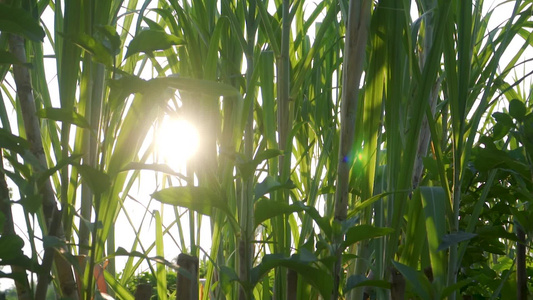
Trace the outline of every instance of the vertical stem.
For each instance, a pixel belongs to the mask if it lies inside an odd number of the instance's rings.
[[[186,271],[183,272],[178,270],[176,286],[176,300],[198,300],[199,295],[198,284],[198,272],[199,262],[197,257],[182,253],[178,256],[177,263],[180,269]],[[185,272],[189,273],[185,276]]]
[[[93,194],[90,188],[86,185],[82,185],[81,188],[80,212],[81,218],[79,222],[79,255],[87,255],[89,252],[89,243],[90,229],[85,223],[83,219],[90,221],[92,213],[92,201]],[[92,90],[91,86],[92,81],[88,78],[84,78],[84,76],[89,77],[92,69],[89,54],[86,54],[84,66],[84,70],[80,84],[81,93],[80,98],[85,96],[88,100],[92,98]],[[83,158],[85,164],[88,164],[94,167],[95,165],[92,159],[91,147],[92,135],[87,132],[83,132],[83,149],[88,149]],[[90,112],[91,112],[92,101],[85,101],[86,104],[85,109],[85,117],[92,121]],[[91,123],[91,127],[93,127],[94,123]],[[86,94],[82,94],[84,90]]]
[[[24,65],[13,65],[13,72],[17,90],[17,94],[22,112],[26,136],[30,145],[30,150],[37,159],[41,168],[47,168],[46,158],[41,137],[40,123],[36,115],[36,110],[29,70]],[[46,180],[41,191],[42,195],[42,205],[45,218],[45,226],[47,227],[42,229],[45,234],[52,235],[64,240],[64,232],[61,223],[61,212],[57,209],[54,193],[50,181]],[[43,272],[39,277],[36,298],[38,299],[45,296],[48,285],[48,277],[53,261],[55,248],[46,248],[43,260]],[[12,33],[9,37],[9,48],[11,53],[20,61],[26,63],[25,39]],[[77,299],[77,292],[66,296]],[[68,282],[75,282],[72,272]]]
[[[526,247],[525,243],[526,241],[525,237],[525,233],[521,226],[517,224],[516,229],[517,238],[518,238],[516,249],[516,268],[517,290],[517,300],[525,300],[528,298],[528,294],[526,266]]]
[[[287,284],[286,299],[289,300],[297,300],[298,276],[297,272],[292,269],[288,269],[287,272]]]
[[[9,196],[9,189],[6,181],[4,175],[2,149],[0,149],[0,212],[3,213],[5,219],[4,220],[2,236],[11,235],[15,235],[14,224],[10,201]],[[19,300],[27,300],[31,299],[31,293],[29,289],[29,283],[26,277],[25,277],[23,282],[15,280],[15,284],[17,295]],[[25,270],[19,266],[11,265],[11,269],[13,273],[25,272]]]
[[[291,155],[288,148],[291,146],[288,140],[288,136],[292,126],[290,110],[290,101],[289,97],[290,87],[290,62],[289,58],[290,32],[292,20],[290,16],[290,10],[291,0],[282,0],[282,22],[281,45],[280,53],[276,60],[277,72],[277,111],[278,135],[279,149],[286,154],[279,158],[279,178],[280,182],[284,182],[288,177],[286,166],[290,166]],[[286,216],[281,216],[274,219],[274,234],[276,245],[276,252],[281,253],[288,254],[290,242],[290,232],[286,226]],[[286,286],[286,272],[277,267],[274,286],[274,298],[281,299],[285,297],[284,291]],[[288,202],[288,194],[285,190],[277,193],[278,201]]]
[[[19,65],[14,65],[13,68],[14,77],[17,88],[17,94],[21,108],[26,137],[30,145],[30,150],[38,159],[41,168],[46,168],[47,164],[42,142],[39,120],[36,115],[36,110],[32,87],[31,85],[30,74],[25,66]],[[52,218],[57,209],[55,198],[50,181],[46,181],[42,190],[43,196],[43,210],[47,227],[52,223]],[[9,37],[9,47],[12,54],[21,62],[26,63],[26,52],[23,37],[12,34]]]
[[[335,221],[340,223],[346,219],[347,214],[349,191],[349,175],[353,160],[349,158],[353,155],[354,150],[353,148],[356,118],[359,94],[359,85],[362,74],[368,31],[368,26],[370,18],[370,13],[371,1],[365,0],[350,0],[345,42],[343,69],[343,74],[341,106],[341,123],[339,155],[337,170],[337,182],[335,198]],[[336,260],[333,272],[334,287],[331,299],[334,300],[339,298],[339,289],[342,269],[341,262],[342,252],[337,251],[336,256]],[[334,243],[338,245],[342,242],[344,236],[340,235],[335,237]]]
[[[282,29],[282,35],[280,55],[277,62],[278,72],[278,128],[279,146],[282,151],[286,150],[288,134],[290,130],[289,117],[289,105],[290,73],[289,75],[290,67],[289,54],[290,30],[291,22],[289,12],[290,4],[290,0],[283,0]],[[290,156],[285,157],[281,156],[279,160],[279,166],[280,172],[282,172],[285,159],[290,159]]]
[[[242,282],[246,283],[250,283],[250,269],[252,268],[253,246],[252,242],[254,238],[253,217],[253,178],[244,178],[243,181],[241,197],[241,235],[238,246],[239,256],[239,276]],[[254,83],[252,81],[252,76],[255,66],[253,56],[255,41],[255,14],[256,8],[255,1],[250,1],[246,18],[247,47],[245,50],[246,64],[247,62],[246,79],[247,84],[246,93],[246,101],[250,103],[247,114],[247,119],[244,136],[244,152],[246,159],[253,160],[254,144],[254,140],[253,115],[255,99]],[[253,288],[250,284],[246,284],[240,287],[239,296],[239,300],[253,299]]]

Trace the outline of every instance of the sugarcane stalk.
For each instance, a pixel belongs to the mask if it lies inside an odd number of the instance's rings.
[[[359,85],[362,74],[369,27],[371,1],[365,0],[350,0],[346,33],[344,54],[341,105],[341,122],[339,156],[337,170],[337,183],[335,197],[335,221],[340,223],[346,219],[348,206],[349,194],[349,176],[351,167],[354,161],[350,159],[354,152],[354,138],[357,110],[360,90]],[[338,299],[339,295],[339,288],[342,269],[341,262],[342,252],[337,251],[336,256],[336,261],[333,272],[334,287],[331,299]],[[338,246],[342,241],[344,236],[337,236],[334,241]]]

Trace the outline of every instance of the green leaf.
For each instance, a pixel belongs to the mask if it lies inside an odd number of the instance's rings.
[[[220,268],[220,272],[222,276],[223,274],[224,279],[228,281],[229,282],[238,282],[240,281],[238,276],[235,271],[235,270],[226,266],[221,266]]]
[[[428,291],[428,288],[430,285],[429,281],[426,276],[425,276],[416,270],[408,266],[395,261],[392,261],[394,267],[410,282],[413,287],[414,292],[422,299],[430,299]]]
[[[333,237],[333,229],[329,221],[329,218],[325,217],[322,217],[316,208],[315,208],[311,206],[307,206],[302,202],[298,201],[293,204],[302,207],[306,214],[314,220],[318,226],[324,233],[327,239],[331,241]]]
[[[366,276],[359,274],[355,275],[353,275],[348,278],[346,284],[344,288],[344,293],[346,293],[354,288],[359,287],[367,286],[381,288],[386,289],[390,289],[390,284],[388,281],[382,280],[374,280],[368,279]]]
[[[446,232],[446,217],[445,213],[446,209],[446,198],[444,189],[439,186],[420,186],[415,192],[417,201],[421,201],[425,217],[425,228],[429,251],[431,264],[435,278],[444,278],[446,275],[446,271],[448,262],[443,252],[437,251],[442,238]]]
[[[5,64],[12,65],[10,64],[17,65],[21,65],[31,68],[33,67],[31,63],[24,63],[19,60],[16,56],[9,52],[5,51],[0,51],[0,64]]]
[[[6,260],[15,259],[22,254],[22,249],[24,245],[24,241],[18,235],[12,234],[8,234],[0,236],[0,260]]]
[[[347,218],[351,218],[358,214],[361,210],[367,207],[386,196],[387,196],[394,193],[395,192],[385,192],[371,197],[361,202],[357,203],[353,209],[349,212]]]
[[[158,299],[167,300],[167,289],[166,274],[166,270],[164,264],[159,264],[159,262],[156,266],[156,275],[157,287]],[[155,226],[156,234],[155,232],[156,254],[159,257],[164,257],[163,231],[163,227],[159,211],[154,211],[155,222]]]
[[[126,54],[125,59],[137,53],[143,52],[149,55],[152,51],[161,50],[165,50],[169,48],[174,45],[184,45],[184,40],[174,35],[168,34],[163,31],[148,29],[150,30],[144,30],[140,32],[134,37],[130,43]]]
[[[78,161],[83,156],[78,154],[79,155],[73,155],[65,159],[61,159],[56,165],[51,168],[40,171],[37,178],[37,181],[40,187],[47,182],[52,175],[63,168],[64,167],[70,164],[75,165],[79,165]]]
[[[90,128],[89,122],[81,115],[74,111],[70,109],[60,108],[47,107],[40,110],[36,113],[40,118],[44,118],[56,121],[59,121],[64,123],[73,124],[81,128]]]
[[[12,133],[6,130],[7,129],[0,128],[0,148],[6,149],[22,154],[26,151],[29,150],[29,143],[24,139],[18,136],[13,135]]]
[[[44,249],[51,248],[58,248],[64,246],[65,246],[65,241],[55,236],[48,236],[48,235],[43,237],[43,247]]]
[[[475,158],[474,162],[475,168],[481,171],[486,171],[490,170],[494,168],[503,167],[507,158],[507,154],[503,151],[496,148],[491,144],[491,146],[483,148],[478,148],[478,152]]]
[[[509,207],[510,210],[512,214],[515,219],[525,232],[529,234],[533,233],[533,211],[529,210],[525,211],[518,210],[517,208],[513,207]]]
[[[113,26],[107,25],[98,25],[97,27],[96,25],[96,30],[102,35],[107,38],[107,40],[103,40],[102,42],[104,46],[108,49],[110,54],[114,56],[118,55],[120,53],[121,47],[121,41],[120,37]]]
[[[117,279],[116,281],[115,275],[108,272],[108,271],[104,270],[104,277],[106,282],[113,290],[116,294],[117,298],[125,300],[134,300],[135,298],[128,289],[121,284]]]
[[[246,160],[241,156],[237,153],[236,161],[236,165],[239,170],[242,177],[246,178],[253,175],[258,165],[262,163],[265,160],[273,158],[282,155],[283,153],[282,151],[275,149],[267,149],[260,152],[251,160]]]
[[[497,259],[498,262],[497,263],[493,265],[492,269],[498,273],[500,273],[506,270],[511,270],[514,264],[514,263],[513,259],[512,259],[507,256],[502,256]]]
[[[103,43],[88,35],[83,33],[79,33],[75,35],[69,35],[67,38],[80,47],[92,55],[94,61],[104,64],[105,66],[112,67],[113,65],[113,59],[112,50],[106,47]]]
[[[258,153],[257,153],[253,160],[255,162],[258,164],[265,160],[273,158],[279,156],[283,154],[283,151],[276,149],[267,149]]]
[[[284,202],[280,202],[268,199],[261,199],[255,203],[254,208],[254,220],[256,228],[260,224],[266,220],[283,214],[288,214],[303,211],[303,208],[300,206],[292,204],[292,205]]]
[[[107,174],[88,165],[77,165],[76,167],[81,176],[82,180],[90,187],[94,194],[101,194],[107,191],[111,185],[111,179]]]
[[[13,7],[0,3],[0,31],[13,33],[21,35],[33,41],[38,42],[43,42],[45,35],[44,31],[39,24],[38,20],[32,17],[30,13],[23,9],[17,7]]]
[[[504,239],[508,239],[517,243],[518,239],[515,234],[509,232],[501,226],[494,225],[496,226],[488,226],[478,227],[476,231],[480,238]]]
[[[305,254],[306,255],[299,254],[295,254],[288,258],[281,254],[270,254],[264,256],[261,262],[251,270],[251,276],[252,284],[254,285],[258,283],[260,279],[272,269],[278,267],[284,267],[292,269],[298,273],[302,278],[319,291],[324,298],[330,297],[333,286],[330,274],[324,270],[312,266],[312,263],[316,261],[316,257]]]
[[[229,209],[221,197],[210,189],[202,187],[186,186],[181,187],[172,187],[155,192],[152,197],[160,202],[176,206],[184,207],[205,215],[212,216],[212,208],[217,208],[226,213],[229,213]]]
[[[293,182],[289,179],[286,183],[282,184],[280,183],[275,179],[271,176],[267,176],[261,183],[257,184],[254,190],[254,197],[256,200],[260,198],[266,194],[281,189],[292,189],[296,187]]]
[[[143,253],[138,251],[128,251],[121,247],[118,247],[116,251],[111,255],[110,255],[105,258],[112,258],[117,256],[121,256],[136,257],[162,264],[170,268],[179,270],[175,264],[167,260],[160,256],[150,257]]]
[[[162,83],[167,86],[178,90],[218,97],[221,96],[226,96],[230,97],[233,96],[239,98],[241,97],[239,90],[232,86],[214,81],[189,78],[182,77],[176,76],[169,76],[164,78],[156,78],[149,81],[149,82],[153,82],[151,81]]]
[[[456,233],[447,234],[442,237],[442,240],[437,250],[437,251],[441,251],[446,249],[452,246],[464,241],[469,240],[477,236],[477,234],[464,232],[454,232]]]
[[[509,106],[509,114],[514,118],[519,121],[523,120],[526,114],[526,108],[523,102],[517,99],[514,99],[510,101]]]
[[[442,292],[441,295],[440,299],[447,299],[448,296],[453,292],[459,290],[463,287],[472,282],[477,280],[480,276],[472,276],[472,277],[462,280],[452,285],[445,287]]]
[[[511,127],[508,126],[502,123],[496,123],[493,128],[492,131],[493,131],[492,136],[494,140],[499,140],[507,136],[511,128]]]
[[[138,162],[130,162],[120,171],[139,170],[149,170],[163,173],[168,174],[179,177],[185,180],[189,179],[184,175],[180,173],[176,172],[166,164],[146,164]]]
[[[20,200],[17,203],[23,206],[25,210],[26,210],[30,213],[34,214],[37,213],[42,205],[42,195],[38,194],[32,194],[24,197]]]
[[[496,112],[492,114],[492,115],[496,121],[510,127],[514,126],[514,124],[513,120],[510,115],[502,112]]]
[[[19,282],[24,282],[27,280],[27,276],[26,273],[21,272],[5,273],[1,271],[0,272],[0,278],[9,278]]]
[[[392,233],[395,229],[384,227],[375,227],[370,225],[362,224],[363,225],[358,225],[351,228],[346,232],[346,236],[339,249],[343,250],[357,242],[382,236]]]

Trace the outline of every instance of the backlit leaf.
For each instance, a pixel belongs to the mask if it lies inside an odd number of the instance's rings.
[[[24,63],[19,60],[16,56],[9,52],[5,51],[0,51],[0,64],[6,64],[10,65],[12,64],[17,65],[21,65],[25,66],[29,68],[32,68],[32,64],[28,63]]]
[[[42,42],[45,36],[45,32],[44,31],[39,24],[38,20],[34,18],[25,10],[21,8],[9,6],[2,3],[0,3],[0,31],[12,33],[22,35],[31,40],[38,42]]]
[[[40,118],[44,118],[52,120],[59,121],[66,123],[75,125],[82,128],[90,128],[90,124],[83,116],[72,110],[63,108],[58,108],[48,107],[38,111],[37,114]]]
[[[184,207],[205,215],[211,216],[212,212],[212,208],[217,208],[227,213],[229,212],[227,205],[220,196],[215,193],[210,189],[202,187],[186,186],[181,187],[172,187],[155,192],[152,197],[160,202],[176,206]]]
[[[454,232],[456,233],[447,234],[442,237],[442,241],[437,250],[437,251],[441,251],[446,249],[453,245],[455,245],[459,243],[464,241],[469,240],[477,236],[477,234],[470,233],[464,232]]]
[[[519,121],[523,120],[526,114],[526,108],[523,102],[517,99],[513,99],[509,104],[509,114],[514,118]]]
[[[107,174],[88,165],[78,165],[76,167],[81,176],[82,180],[88,185],[95,194],[101,194],[108,190],[111,185],[111,179]]]
[[[395,261],[393,261],[394,267],[412,284],[414,292],[423,299],[430,299],[428,291],[428,288],[430,285],[429,281],[426,276],[414,269],[408,266]]]
[[[390,284],[388,281],[382,280],[378,280],[368,279],[366,276],[359,274],[355,275],[353,275],[348,278],[344,290],[345,293],[349,291],[354,288],[358,287],[367,286],[381,288],[386,289],[390,289]]]
[[[144,30],[138,33],[132,40],[129,45],[125,58],[127,58],[137,53],[143,52],[149,54],[153,51],[160,50],[164,50],[169,48],[175,45],[184,45],[184,40],[174,35],[168,34],[166,32],[157,30],[149,30]]]
[[[24,245],[24,241],[17,235],[11,234],[8,234],[0,236],[0,260],[6,260],[13,259],[22,254],[22,248]]]
[[[254,195],[255,199],[258,199],[268,193],[281,189],[292,189],[296,187],[292,181],[290,181],[290,180],[283,184],[280,183],[272,177],[271,176],[267,176],[261,183],[257,184],[254,190]]]
[[[252,269],[251,272],[252,284],[257,284],[261,278],[265,275],[272,269],[278,267],[286,267],[295,271],[307,282],[318,290],[319,290],[323,297],[326,298],[330,296],[333,286],[330,274],[324,270],[312,266],[311,262],[307,256],[303,257],[299,254],[295,254],[290,257],[286,257],[281,254],[270,254],[264,256],[260,264]]]
[[[391,228],[381,227],[375,227],[370,225],[362,224],[363,225],[358,225],[351,228],[346,232],[346,236],[344,241],[341,245],[341,249],[345,249],[350,246],[357,242],[365,240],[371,239],[389,234],[395,231]]]
[[[6,149],[17,152],[17,153],[21,154],[25,152],[25,151],[29,149],[29,143],[24,139],[18,136],[16,136],[12,134],[8,131],[6,129],[0,128],[0,148]]]
[[[303,211],[302,207],[295,205],[291,205],[287,203],[281,202],[276,201],[268,199],[260,199],[255,203],[254,208],[254,218],[255,226],[257,226],[268,219],[279,215],[286,214]]]
[[[102,42],[98,41],[92,37],[86,34],[82,33],[78,33],[78,34],[67,37],[77,45],[92,55],[94,61],[101,63],[109,67],[113,66],[113,57],[111,49],[106,48]]]

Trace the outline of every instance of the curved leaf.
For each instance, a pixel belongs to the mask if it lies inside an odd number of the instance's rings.
[[[76,167],[81,176],[82,180],[90,187],[94,194],[101,194],[108,190],[111,185],[111,179],[107,174],[88,165],[78,165]]]
[[[14,259],[22,254],[22,249],[24,245],[24,241],[17,235],[13,234],[4,235],[0,236],[0,260]]]
[[[284,184],[279,183],[278,181],[271,176],[267,176],[261,183],[257,184],[254,190],[254,199],[258,199],[268,193],[281,189],[292,189],[296,187],[292,181],[290,179]]]
[[[428,289],[430,287],[430,283],[426,276],[425,276],[416,270],[408,266],[395,261],[391,262],[397,270],[412,284],[414,292],[423,299],[430,299]]]
[[[23,138],[14,135],[6,129],[0,128],[0,148],[6,149],[22,154],[26,151],[29,150],[29,145],[28,141]]]
[[[354,288],[359,287],[368,286],[386,289],[390,289],[390,284],[388,281],[382,280],[377,280],[369,279],[365,276],[360,274],[356,275],[353,275],[348,278],[347,281],[346,285],[344,289],[344,294]]]
[[[329,218],[323,217],[320,214],[317,209],[311,206],[307,206],[302,202],[297,201],[293,204],[302,207],[306,214],[314,220],[319,227],[324,233],[327,239],[331,241],[333,237],[333,229],[329,221]]]
[[[289,203],[280,202],[268,199],[263,199],[256,202],[254,206],[254,217],[255,227],[268,219],[284,214],[289,214],[291,213],[303,211],[303,207],[292,204],[294,205],[287,204]]]
[[[285,267],[294,270],[301,276],[311,285],[317,289],[321,294],[325,298],[329,297],[333,288],[333,283],[331,279],[331,274],[315,267],[311,266],[312,261],[313,263],[317,259],[309,254],[294,254],[289,258],[279,254],[272,254],[264,256],[260,264],[255,267],[251,270],[251,279],[253,285],[257,284],[262,277],[272,269],[278,267]]]
[[[40,118],[44,118],[56,121],[60,121],[64,123],[73,124],[81,128],[90,128],[89,122],[81,115],[74,111],[70,109],[60,108],[47,107],[40,110],[36,113]]]
[[[5,51],[0,51],[0,64],[8,64],[21,65],[25,66],[29,68],[32,68],[32,64],[28,63],[24,63],[19,60],[16,56],[9,52]]]
[[[443,236],[440,244],[438,247],[437,251],[441,251],[446,249],[453,245],[455,245],[459,243],[464,241],[469,240],[477,236],[477,234],[465,232],[454,232],[456,233],[447,234]]]
[[[91,54],[93,56],[93,60],[97,62],[101,63],[109,67],[113,66],[113,59],[112,50],[108,48],[101,42],[86,34],[82,33],[77,33],[79,34],[67,36],[72,42]]]
[[[45,36],[45,32],[44,31],[39,24],[37,20],[32,17],[26,10],[17,7],[13,7],[0,3],[0,31],[3,31],[12,33],[22,35],[31,40],[38,42],[42,42]]]
[[[212,216],[212,208],[217,208],[226,213],[229,213],[229,209],[221,197],[208,188],[191,186],[185,186],[181,187],[172,187],[155,192],[152,197],[160,202],[176,206],[184,207],[205,215]]]
[[[214,81],[189,78],[182,77],[176,76],[170,76],[163,78],[156,78],[149,81],[153,81],[160,82],[171,88],[184,91],[203,94],[217,97],[222,96],[234,96],[240,98],[241,96],[240,92],[236,88],[232,86]]]
[[[158,50],[165,50],[169,48],[174,45],[184,45],[184,40],[174,35],[168,34],[163,31],[149,29],[140,32],[134,37],[130,43],[126,54],[125,59],[137,53],[143,52],[149,54],[153,51]]]
[[[342,250],[346,249],[346,248],[355,243],[364,240],[371,239],[389,234],[394,232],[394,228],[380,227],[376,227],[369,225],[362,224],[364,225],[358,225],[348,229],[344,242],[342,242],[341,247]]]
[[[526,114],[526,108],[523,102],[517,99],[514,99],[510,101],[509,106],[509,114],[514,118],[519,121],[523,120]]]
[[[242,177],[246,178],[247,177],[252,176],[256,169],[258,165],[262,163],[265,160],[273,158],[282,155],[283,153],[282,151],[275,149],[267,149],[260,152],[251,160],[247,160],[241,156],[237,154],[236,161],[236,165],[240,172]]]

